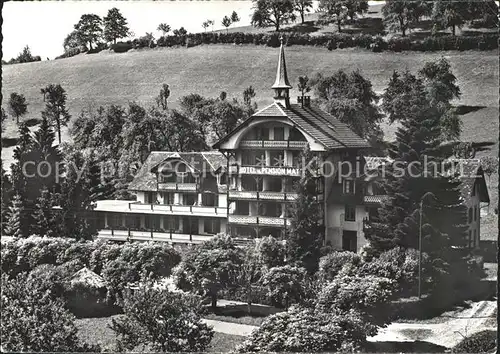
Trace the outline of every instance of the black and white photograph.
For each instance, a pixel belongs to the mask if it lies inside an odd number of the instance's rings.
[[[499,1],[489,0],[205,0],[45,0],[1,2],[1,284],[0,351],[7,353],[165,353],[170,352],[259,353],[497,353],[498,292],[499,64]]]

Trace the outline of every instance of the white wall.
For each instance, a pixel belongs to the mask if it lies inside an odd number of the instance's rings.
[[[332,247],[341,250],[342,248],[342,238],[343,230],[353,231],[357,231],[357,246],[358,250],[367,243],[362,230],[363,228],[363,219],[368,216],[368,214],[365,207],[361,205],[356,206],[356,221],[344,221],[345,207],[346,206],[338,204],[330,204],[326,212],[326,231],[327,229],[326,241],[331,243]]]

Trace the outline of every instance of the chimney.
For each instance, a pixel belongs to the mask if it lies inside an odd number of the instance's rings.
[[[297,99],[297,103],[302,105],[301,106],[302,108],[306,107],[310,107],[310,96],[298,96]]]

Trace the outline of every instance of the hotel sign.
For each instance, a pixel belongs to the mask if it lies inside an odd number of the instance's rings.
[[[301,171],[299,168],[285,167],[260,167],[246,166],[242,166],[239,170],[239,174],[260,175],[271,175],[280,176],[284,175],[289,176],[301,176]]]

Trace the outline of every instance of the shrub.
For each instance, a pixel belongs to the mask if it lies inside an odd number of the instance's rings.
[[[399,52],[404,51],[411,50],[411,40],[408,38],[401,38],[395,37],[397,38],[392,38],[388,41],[387,46],[388,49],[395,52]]]
[[[2,311],[1,332],[2,351],[15,352],[90,352],[101,351],[97,346],[93,347],[79,341],[73,315],[66,310],[61,299],[53,299],[49,292],[36,286],[28,280],[25,275],[20,275],[14,279],[8,279],[2,274],[2,290],[1,305]]]
[[[111,45],[110,49],[114,51],[116,53],[123,53],[128,51],[133,48],[132,42],[130,41],[126,41],[128,42],[118,42],[115,44]]]
[[[487,330],[483,330],[472,335],[464,339],[454,347],[452,349],[452,353],[485,353],[493,351],[497,345],[496,341],[497,337],[497,331]]]
[[[304,298],[306,289],[305,284],[307,276],[306,269],[287,265],[285,266],[271,268],[268,272],[264,274],[262,281],[262,285],[268,288],[268,296],[277,306],[288,308],[289,304],[299,302]]]
[[[319,264],[319,269],[317,273],[318,280],[324,282],[328,282],[333,280],[339,273],[343,268],[351,266],[357,268],[360,264],[361,260],[360,256],[355,253],[346,251],[340,252],[336,251],[321,257]]]
[[[366,341],[366,327],[360,316],[353,312],[341,316],[334,314],[328,314],[297,306],[292,306],[288,311],[269,316],[264,321],[258,329],[254,330],[245,342],[236,348],[240,353],[249,352],[334,352],[340,351],[347,352],[359,351]]]
[[[387,49],[387,44],[382,37],[378,36],[377,36],[371,44],[370,47],[373,52],[381,52]]]
[[[112,320],[111,329],[118,335],[117,348],[137,351],[137,347],[142,346],[142,352],[150,345],[153,350],[163,352],[184,352],[188,351],[201,352],[206,349],[213,337],[214,331],[201,321],[202,308],[200,298],[195,296],[161,290],[150,287],[142,287],[138,290],[126,292],[124,302],[124,316],[116,320]]]

